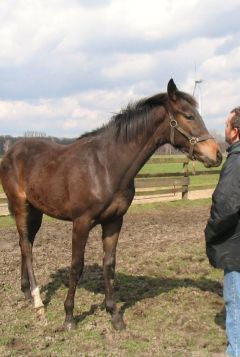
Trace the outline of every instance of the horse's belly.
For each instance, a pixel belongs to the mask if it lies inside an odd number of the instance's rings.
[[[40,190],[30,186],[27,192],[27,200],[36,208],[45,214],[53,217],[62,219],[71,220],[71,214],[69,210],[68,199],[59,191],[55,193],[54,190],[40,188]]]

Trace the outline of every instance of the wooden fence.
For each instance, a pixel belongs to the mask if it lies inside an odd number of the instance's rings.
[[[173,196],[177,193],[181,193],[183,199],[188,199],[188,194],[189,190],[203,190],[213,188],[216,186],[214,185],[203,185],[191,187],[190,182],[190,177],[193,175],[204,175],[219,174],[221,170],[203,170],[201,171],[189,170],[189,160],[185,157],[186,158],[175,156],[171,157],[153,157],[146,163],[151,164],[182,164],[182,169],[180,173],[179,171],[170,173],[168,172],[160,172],[153,174],[138,174],[135,180],[136,194],[137,198],[142,198],[146,197],[167,194],[173,194]],[[7,205],[7,201],[6,197],[4,193],[0,193],[0,215],[8,214]]]
[[[188,165],[190,161],[186,158],[176,157],[166,158],[162,157],[156,158],[153,157],[146,163],[151,164],[169,164],[178,163],[182,164],[182,172],[164,173],[159,172],[155,174],[138,174],[135,180],[136,194],[137,196],[156,195],[181,192],[183,200],[188,198],[188,188],[190,183]]]
[[[138,174],[135,180],[136,194],[138,196],[152,195],[171,194],[175,194],[179,192],[182,194],[182,199],[188,199],[188,194],[189,190],[204,190],[214,188],[216,184],[200,185],[194,185],[194,187],[191,187],[190,182],[190,178],[193,174],[194,176],[205,175],[220,174],[220,170],[215,169],[207,170],[201,170],[196,171],[195,168],[189,171],[189,164],[190,162],[188,158],[175,156],[171,157],[153,157],[146,163],[151,164],[174,164],[172,163],[182,164],[182,171],[172,172],[173,173],[167,172],[161,172],[154,174]]]

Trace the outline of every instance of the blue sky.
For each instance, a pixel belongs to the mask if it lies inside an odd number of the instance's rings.
[[[239,0],[219,1],[215,0],[68,0],[1,0],[0,8],[0,134],[22,135],[27,131],[40,131],[50,135],[62,137],[74,137],[100,126],[108,121],[112,115],[132,101],[161,92],[165,92],[168,81],[172,76],[180,89],[192,94],[195,79],[202,78],[201,91],[203,118],[209,130],[223,134],[226,117],[231,109],[240,104],[240,28],[239,24],[240,4]]]

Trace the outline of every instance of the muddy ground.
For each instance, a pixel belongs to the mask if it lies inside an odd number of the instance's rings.
[[[104,293],[102,271],[102,256],[101,233],[99,228],[92,230],[86,249],[85,269],[76,293],[75,313],[77,324],[77,329],[68,333],[61,328],[64,318],[63,303],[67,292],[68,272],[71,256],[71,223],[52,220],[45,220],[38,234],[34,248],[34,261],[35,271],[41,290],[41,294],[46,307],[46,324],[38,320],[31,306],[23,298],[20,288],[20,255],[17,236],[15,227],[0,228],[0,306],[1,310],[0,321],[0,356],[46,356],[50,357],[69,356],[202,356],[209,356],[213,353],[223,351],[225,346],[224,317],[222,298],[221,273],[211,268],[205,256],[205,250],[203,232],[209,212],[209,205],[179,206],[175,207],[165,206],[161,209],[145,212],[133,212],[126,215],[117,250],[116,296],[117,302],[127,324],[127,329],[120,333],[113,330],[109,316],[102,307]]]

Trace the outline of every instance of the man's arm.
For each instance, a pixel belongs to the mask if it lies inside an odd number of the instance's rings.
[[[240,200],[240,160],[232,160],[225,167],[221,174],[219,182],[213,195],[213,200],[212,204],[210,217],[208,221],[207,225],[205,229],[206,242],[216,242],[221,240],[227,235],[231,235],[231,231],[234,232],[235,227],[239,222]]]

